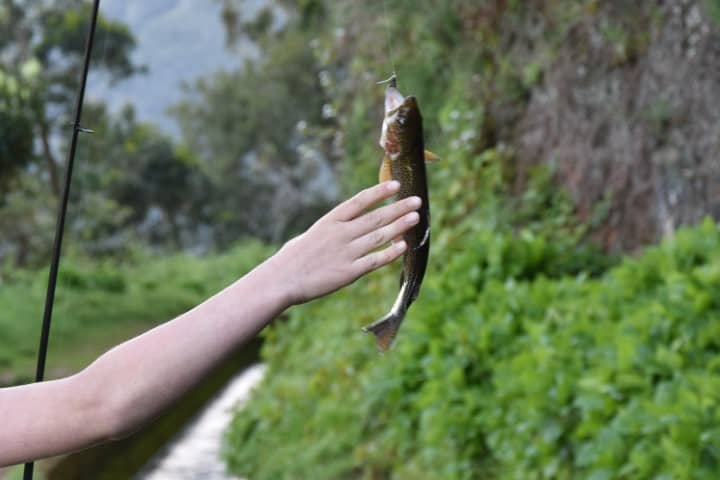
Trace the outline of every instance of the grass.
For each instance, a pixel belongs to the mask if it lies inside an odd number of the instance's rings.
[[[258,243],[247,243],[222,254],[200,257],[182,254],[161,258],[143,256],[124,263],[103,261],[99,263],[77,258],[64,259],[60,272],[48,355],[47,378],[53,378],[77,371],[110,347],[147,329],[187,310],[230,283],[252,268],[272,251]],[[0,386],[24,383],[33,379],[47,278],[46,271],[12,271],[11,279],[0,285]]]

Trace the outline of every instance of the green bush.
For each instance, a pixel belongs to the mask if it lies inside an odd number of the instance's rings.
[[[662,459],[642,458],[640,442],[662,445],[648,434],[619,433],[609,427],[617,416],[633,419],[626,409],[652,397],[659,382],[635,367],[648,347],[654,356],[660,345],[675,355],[672,341],[645,346],[647,324],[655,321],[644,305],[664,283],[634,283],[634,260],[625,260],[620,266],[586,241],[591,226],[580,223],[566,194],[555,186],[552,166],[539,167],[518,193],[513,150],[503,140],[512,134],[513,121],[554,50],[553,42],[574,19],[561,17],[547,32],[547,50],[529,68],[522,51],[504,55],[512,32],[525,36],[530,19],[519,1],[499,7],[462,0],[437,9],[437,15],[425,15],[426,9],[390,4],[390,37],[396,39],[401,91],[418,95],[424,113],[427,147],[444,157],[440,164],[428,166],[433,229],[430,264],[422,293],[410,311],[394,350],[379,357],[371,338],[359,334],[359,328],[386,313],[397,290],[397,267],[364,279],[333,296],[290,311],[287,320],[266,331],[263,355],[268,364],[267,379],[247,406],[236,414],[227,433],[225,455],[232,472],[254,479],[340,479],[606,478],[619,475],[642,477],[647,464],[659,475],[690,464],[661,452]],[[380,118],[373,114],[381,104],[378,88],[366,80],[377,74],[379,57],[388,58],[377,45],[384,26],[378,16],[350,1],[332,5],[329,26],[319,33],[319,59],[336,78],[328,93],[337,112],[346,158],[340,168],[350,190],[374,181],[380,156],[376,144]],[[335,30],[344,17],[366,28],[346,24],[353,45],[337,40]],[[559,14],[570,1],[541,7]],[[679,248],[673,243],[659,248],[661,258]],[[664,265],[674,274],[685,275],[684,265]],[[715,453],[702,459],[710,472]],[[718,237],[713,224],[702,227]],[[421,2],[432,10],[439,2]],[[603,216],[601,207],[590,218]]]
[[[227,458],[233,471],[257,480],[288,478],[410,478],[414,479],[537,478],[717,478],[720,466],[720,231],[709,219],[698,228],[684,230],[637,258],[629,258],[595,279],[583,273],[557,276],[553,259],[560,257],[541,242],[486,233],[455,240],[460,246],[450,252],[435,252],[422,295],[409,314],[394,350],[378,356],[371,339],[360,334],[359,327],[380,315],[396,285],[391,275],[375,276],[332,297],[291,311],[288,321],[268,331],[263,354],[269,365],[267,379],[246,408],[237,413],[227,436]]]

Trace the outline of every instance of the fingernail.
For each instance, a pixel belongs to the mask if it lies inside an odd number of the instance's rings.
[[[419,220],[419,216],[417,212],[412,212],[405,216],[404,221],[408,224],[412,224],[410,225],[417,223]]]
[[[418,208],[421,206],[422,202],[421,198],[417,196],[413,196],[408,199],[408,205],[412,208]]]
[[[398,181],[394,180],[388,182],[387,187],[386,187],[389,192],[390,190],[390,192],[398,190],[400,186],[400,184]]]
[[[397,250],[400,251],[406,250],[405,249],[407,245],[405,241],[403,240],[401,241],[399,241],[392,246]]]

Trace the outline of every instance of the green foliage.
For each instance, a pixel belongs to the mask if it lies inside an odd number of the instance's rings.
[[[123,337],[167,320],[189,309],[230,283],[252,268],[270,253],[270,248],[257,243],[247,243],[231,249],[224,254],[204,257],[178,255],[159,258],[137,250],[123,262],[91,260],[74,255],[63,258],[59,274],[58,287],[54,312],[49,370],[65,372],[82,367],[100,353],[99,349],[110,347]],[[4,383],[31,379],[32,364],[36,351],[47,279],[47,271],[8,270],[0,279],[0,377]]]
[[[36,89],[41,69],[40,64],[34,58],[20,64],[17,69],[5,67],[0,63],[0,123],[1,127],[0,132],[0,193],[6,192],[11,181],[26,167],[34,160],[34,138],[33,125],[34,115],[38,105],[38,101]]]
[[[316,81],[314,61],[307,45],[307,39],[297,35],[289,35],[280,39],[278,43],[270,52],[273,60],[259,65],[250,63],[241,70],[233,73],[221,72],[210,79],[200,80],[191,92],[202,100],[184,102],[175,109],[184,134],[192,148],[203,155],[217,157],[217,162],[227,169],[237,167],[238,157],[253,149],[259,149],[263,161],[283,162],[264,150],[276,150],[274,154],[287,154],[296,124],[302,119],[316,124],[320,118],[321,96]]]
[[[0,259],[12,258],[20,266],[34,265],[45,258],[50,249],[46,239],[47,219],[54,214],[61,187],[60,158],[68,146],[58,144],[68,140],[66,136],[82,63],[90,16],[90,4],[77,0],[59,0],[52,2],[37,0],[6,0],[0,8],[0,156]],[[132,63],[130,55],[136,43],[127,27],[99,16],[96,35],[103,41],[103,60],[92,68],[107,74],[114,79],[125,78],[140,69]],[[84,197],[82,205],[87,215],[73,227],[85,241],[97,239],[102,234],[106,243],[117,242],[117,236],[109,239],[127,219],[128,213],[102,193],[91,191]],[[102,156],[109,163],[116,158]],[[80,183],[92,183],[91,179],[82,179]],[[114,209],[118,215],[107,216]],[[107,251],[102,245],[97,251]]]
[[[123,253],[125,244],[117,238],[141,240],[154,245],[171,244],[178,248],[192,243],[192,236],[207,219],[205,208],[211,187],[208,175],[200,163],[184,148],[173,143],[170,138],[151,125],[138,121],[132,108],[127,106],[118,115],[110,116],[102,105],[88,104],[85,108],[85,117],[99,131],[87,140],[77,154],[77,176],[71,200],[76,219],[71,228],[86,251],[95,254]],[[154,211],[156,215],[149,228],[131,228],[146,223]]]
[[[29,110],[30,101],[30,94],[26,88],[21,87],[22,81],[6,73],[0,67],[0,124],[2,128],[0,132],[0,193],[4,190],[3,188],[15,174],[19,170],[28,164],[32,158],[33,148],[32,116]]]
[[[73,102],[79,73],[84,53],[91,14],[91,5],[73,0],[63,0],[38,9],[34,20],[39,27],[39,37],[33,45],[33,54],[44,65],[47,84],[44,92],[48,102],[58,103],[63,107],[69,109]],[[141,69],[133,64],[130,55],[135,46],[135,40],[126,25],[99,16],[96,28],[96,36],[103,41],[103,61],[96,61],[93,65],[94,70],[103,70],[116,79],[126,78]]]
[[[308,125],[319,131],[329,122],[321,114],[325,100],[323,89],[318,83],[318,65],[310,45],[311,36],[300,28],[276,31],[268,27],[267,11],[262,11],[256,23],[244,25],[245,30],[263,47],[264,59],[253,63],[249,62],[239,71],[217,73],[199,81],[187,91],[189,97],[174,108],[190,153],[201,160],[213,183],[213,194],[207,204],[220,245],[231,243],[240,235],[250,235],[276,242],[285,239],[313,221],[318,211],[328,209],[328,197],[333,200],[333,185],[312,186],[322,172],[327,183],[335,182],[320,139],[308,137]],[[271,211],[272,221],[267,220]]]
[[[343,138],[345,158],[338,165],[350,191],[374,181],[380,154],[376,144],[380,121],[381,90],[372,83],[390,69],[384,29],[388,22],[402,92],[417,95],[424,113],[427,147],[444,157],[440,164],[428,166],[433,230],[429,270],[420,296],[408,315],[393,351],[379,357],[371,339],[360,334],[360,327],[380,317],[391,304],[397,289],[397,271],[375,274],[326,299],[290,311],[289,318],[266,332],[263,356],[269,365],[267,379],[247,406],[238,411],[226,435],[226,459],[232,472],[255,479],[435,479],[716,478],[720,470],[718,345],[720,233],[712,221],[682,232],[639,256],[619,259],[606,256],[586,240],[592,225],[578,223],[572,203],[555,184],[552,164],[544,165],[519,182],[511,139],[527,99],[570,30],[594,15],[607,15],[598,2],[492,2],[455,1],[387,2],[389,15],[354,1],[326,3],[327,17],[316,36],[315,49]],[[643,51],[645,36],[628,28],[632,18],[603,30],[608,48],[616,50],[618,63],[631,60]],[[600,204],[591,221],[604,214]],[[537,29],[539,15],[548,25]]]
[[[39,21],[44,25],[42,39],[34,46],[35,55],[45,64],[49,63],[50,54],[54,49],[66,56],[83,56],[91,12],[91,5],[87,4],[76,5],[70,2],[69,9],[55,8],[49,8],[40,12]],[[121,23],[112,21],[100,16],[96,28],[96,36],[103,39],[104,44],[102,64],[96,66],[109,69],[110,73],[118,78],[126,77],[134,73],[137,67],[132,64],[129,55],[136,45],[135,40],[127,26]]]
[[[594,280],[585,273],[573,274],[575,262],[560,259],[574,256],[572,250],[559,255],[540,237],[512,237],[485,230],[465,230],[436,252],[420,300],[411,310],[394,350],[378,357],[370,339],[359,334],[359,327],[380,315],[396,282],[391,276],[377,276],[332,297],[292,311],[289,320],[268,332],[263,354],[269,365],[267,380],[248,407],[237,414],[228,434],[227,456],[232,470],[254,478],[445,478],[715,478],[720,470],[719,406],[720,366],[717,319],[720,314],[720,231],[709,219],[698,228],[685,230],[637,258],[629,258]]]
[[[52,242],[53,229],[55,225],[55,219],[52,214],[54,205],[51,198],[47,194],[47,188],[44,182],[36,176],[23,173],[13,179],[11,190],[3,196],[0,202],[0,230],[4,242],[0,258],[17,265],[34,265],[46,256]]]
[[[344,157],[339,164],[345,188],[352,192],[374,178],[381,153],[376,144],[381,120],[382,90],[374,82],[388,76],[393,68],[397,71],[400,91],[417,96],[423,112],[426,146],[452,162],[458,154],[473,154],[511,142],[531,91],[542,80],[545,67],[551,63],[568,30],[592,2],[534,2],[530,9],[525,2],[482,2],[461,0],[443,1],[426,0],[418,2],[386,1],[387,17],[382,4],[369,9],[366,4],[346,0],[332,3],[328,8],[328,17],[314,40],[316,55],[327,80],[326,91],[337,114],[337,121],[343,134]],[[538,29],[537,18],[544,18],[547,24]],[[454,137],[452,142],[446,141],[448,133]]]
[[[551,168],[538,168],[523,195],[512,197],[513,153],[508,147],[484,149],[492,140],[484,135],[486,118],[459,75],[439,97],[428,82],[428,101],[419,95],[430,130],[428,145],[443,156],[442,164],[430,166],[434,254],[420,300],[412,310],[395,351],[379,360],[369,339],[358,334],[359,328],[382,315],[381,305],[390,305],[398,282],[394,275],[374,276],[330,298],[291,312],[289,320],[268,332],[263,355],[269,364],[268,380],[249,407],[237,415],[228,433],[227,459],[233,472],[253,478],[475,478],[479,475],[500,475],[506,465],[494,453],[483,416],[505,403],[492,404],[492,345],[508,343],[521,333],[521,299],[513,299],[513,289],[522,290],[527,285],[551,285],[577,278],[583,282],[602,274],[613,261],[583,242],[586,229],[574,220],[573,210],[566,196],[553,185]],[[356,97],[337,102],[346,134],[345,146],[352,151],[344,165],[353,182],[364,184],[375,176],[376,162],[358,161],[377,149],[368,139],[369,102]],[[494,323],[485,325],[489,315]]]
[[[705,0],[705,4],[711,19],[716,23],[716,25],[720,26],[720,0]]]

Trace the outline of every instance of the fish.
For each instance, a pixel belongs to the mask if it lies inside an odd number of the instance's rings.
[[[380,145],[384,152],[379,174],[380,183],[392,179],[400,181],[400,189],[397,195],[398,200],[416,195],[422,199],[422,204],[418,212],[420,218],[418,223],[403,235],[403,239],[407,244],[407,250],[403,257],[403,265],[398,294],[393,305],[387,314],[372,324],[362,327],[365,333],[374,333],[378,349],[383,352],[389,349],[393,342],[410,306],[418,297],[427,266],[430,247],[430,212],[426,168],[425,164],[439,160],[438,156],[426,150],[424,144],[422,117],[417,99],[413,96],[403,96],[398,89],[395,74],[388,81],[384,104],[385,114],[381,130]]]

